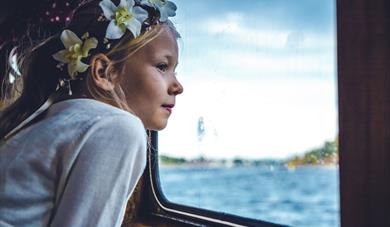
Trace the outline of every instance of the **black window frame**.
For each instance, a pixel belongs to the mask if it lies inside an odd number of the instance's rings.
[[[155,205],[153,211],[150,213],[154,216],[157,216],[164,219],[173,219],[177,222],[191,226],[231,226],[238,227],[247,226],[270,227],[282,227],[287,225],[278,224],[260,220],[240,216],[216,211],[193,207],[180,204],[169,201],[165,196],[162,190],[160,182],[159,173],[158,146],[158,133],[155,131],[149,131],[148,133],[151,143],[148,150],[147,179],[150,181],[147,183],[149,190],[149,194]]]

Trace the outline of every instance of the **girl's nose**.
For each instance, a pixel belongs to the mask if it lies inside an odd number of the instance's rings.
[[[169,89],[169,94],[172,95],[178,95],[182,93],[183,93],[184,88],[183,87],[180,82],[175,78],[177,77],[175,77],[173,82]]]

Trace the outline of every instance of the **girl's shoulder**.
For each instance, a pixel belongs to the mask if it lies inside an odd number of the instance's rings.
[[[137,117],[123,110],[108,104],[92,99],[82,98],[73,99],[65,100],[55,103],[49,108],[48,116],[49,116],[61,113],[67,114],[71,113],[75,113],[92,116],[117,114],[120,115],[130,115],[133,117],[137,118]]]
[[[121,124],[132,124],[132,125],[144,128],[142,123],[140,119],[136,116],[128,112],[105,103],[96,100],[90,99],[70,99],[53,104],[50,108],[45,118],[47,120],[57,125],[60,124],[67,126],[72,125],[82,127],[82,125],[87,125],[96,124],[100,122],[105,122],[109,121],[114,123],[118,122]]]
[[[40,150],[41,147],[47,147],[47,150],[57,150],[59,147],[64,148],[81,145],[87,140],[98,140],[104,137],[109,138],[115,137],[118,141],[115,142],[131,145],[134,143],[144,143],[146,140],[146,130],[141,120],[136,116],[128,112],[102,102],[90,99],[72,99],[59,102],[52,105],[41,119],[20,131],[7,141],[7,145],[11,149],[22,146],[30,147],[35,147]],[[6,150],[6,147],[1,148]]]
[[[94,138],[96,134],[102,133],[108,137],[116,135],[123,135],[123,138],[141,138],[141,142],[146,135],[146,130],[141,120],[136,116],[128,112],[102,102],[91,99],[73,99],[62,101],[54,104],[48,109],[46,114],[37,122],[23,129],[9,140],[11,144],[29,143],[29,145],[36,145],[45,144],[45,146],[53,145],[55,148],[61,144],[74,144],[76,140],[81,139]]]

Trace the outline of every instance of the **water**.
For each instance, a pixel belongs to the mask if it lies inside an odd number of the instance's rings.
[[[294,170],[289,170],[283,167],[254,167],[216,168],[182,167],[161,167],[160,176],[163,192],[170,201],[177,203],[219,211],[276,223],[302,227],[330,227],[339,226],[339,201],[338,178],[338,167],[300,167]]]

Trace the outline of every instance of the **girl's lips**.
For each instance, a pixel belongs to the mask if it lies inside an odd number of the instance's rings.
[[[167,110],[167,111],[171,113],[172,112],[172,108],[175,106],[172,104],[165,104],[161,106]]]

